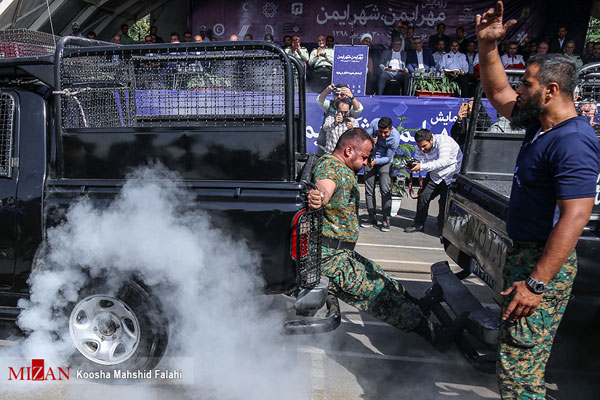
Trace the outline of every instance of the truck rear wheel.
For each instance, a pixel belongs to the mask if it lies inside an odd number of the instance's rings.
[[[88,289],[82,291],[82,298],[72,306],[69,318],[69,334],[75,348],[74,359],[75,363],[88,370],[128,369],[135,370],[146,370],[154,368],[160,360],[166,348],[168,335],[166,321],[161,314],[158,302],[138,283],[131,281],[123,285],[115,295],[107,295],[108,291],[101,289],[94,289],[94,285],[90,285]]]

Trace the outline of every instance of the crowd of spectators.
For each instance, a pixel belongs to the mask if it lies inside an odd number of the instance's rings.
[[[449,79],[458,83],[461,97],[472,96],[476,81],[479,77],[479,61],[477,53],[477,42],[469,40],[463,27],[456,27],[452,36],[447,35],[445,23],[439,23],[436,28],[436,33],[428,37],[419,33],[414,27],[403,21],[399,21],[389,33],[389,45],[374,47],[372,34],[366,33],[357,38],[361,45],[369,46],[367,85],[365,94],[409,94],[409,81],[417,74],[435,72],[439,75],[446,74]],[[502,61],[506,69],[517,68],[524,68],[529,57],[536,54],[549,53],[563,53],[573,60],[578,69],[585,64],[600,61],[600,42],[590,42],[582,49],[577,49],[575,41],[569,38],[567,26],[560,26],[555,33],[540,39],[531,39],[527,37],[520,42],[506,40],[499,46]],[[280,44],[289,55],[298,59],[306,67],[308,90],[319,93],[330,84],[333,65],[333,50],[335,42],[333,36],[319,35],[315,38],[303,38],[298,34],[284,36],[279,43],[270,33],[258,39]],[[181,37],[178,32],[172,32],[169,36],[169,43],[213,41],[218,39],[204,26],[200,26],[196,34],[186,30]],[[132,44],[137,42],[129,35],[129,28],[127,24],[123,24],[119,33],[115,34],[110,41],[121,44]],[[151,26],[142,43],[164,43],[163,38],[159,35],[157,26]],[[96,34],[92,31],[87,32],[85,36],[81,33],[79,24],[75,21],[72,26],[73,36],[96,39]],[[316,46],[304,47],[302,41],[311,43],[316,39]],[[228,41],[236,41],[240,39],[235,34],[228,37]],[[246,33],[243,40],[254,40],[253,35]]]

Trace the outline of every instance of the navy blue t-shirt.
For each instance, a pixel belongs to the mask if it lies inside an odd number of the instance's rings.
[[[541,132],[539,122],[527,128],[524,140],[516,162],[506,224],[509,236],[515,241],[546,241],[550,233],[560,216],[556,200],[596,197],[596,187],[600,166],[600,144],[594,130],[589,123],[589,117],[574,117],[560,123],[545,133]]]

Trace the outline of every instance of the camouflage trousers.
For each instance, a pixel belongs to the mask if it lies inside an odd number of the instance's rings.
[[[341,300],[379,319],[404,331],[411,331],[415,329],[422,319],[423,315],[420,309],[413,301],[402,285],[388,276],[379,265],[351,250],[336,250],[323,247],[322,252],[322,274],[330,278],[329,291]]]
[[[497,362],[496,367],[500,393],[503,399],[544,399],[546,391],[544,378],[546,365],[550,354],[554,338],[570,297],[572,286],[577,270],[577,258],[574,250],[553,280],[549,283],[547,291],[534,314],[519,319],[513,323],[501,322]],[[516,243],[507,252],[504,274],[504,287],[508,288],[514,281],[524,281],[534,268],[542,254],[545,243]],[[512,296],[507,296],[502,306],[503,312],[510,302]]]

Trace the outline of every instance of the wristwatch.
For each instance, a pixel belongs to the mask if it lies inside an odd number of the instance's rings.
[[[526,280],[526,284],[529,289],[534,293],[540,295],[538,294],[542,294],[546,291],[547,287],[546,284],[542,281],[535,280],[532,276],[528,276]]]
[[[350,99],[352,102],[355,98],[355,96],[351,96]]]

